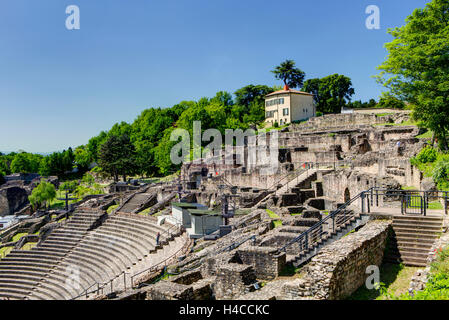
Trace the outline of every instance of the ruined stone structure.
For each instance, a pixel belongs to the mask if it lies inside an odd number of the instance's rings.
[[[326,247],[316,256],[312,260],[308,265],[304,277],[285,284],[282,289],[286,299],[297,299],[303,297],[318,299],[342,299],[348,297],[364,283],[367,276],[366,271],[368,266],[380,266],[382,261],[391,221],[372,221],[356,233],[351,234],[344,238]]]

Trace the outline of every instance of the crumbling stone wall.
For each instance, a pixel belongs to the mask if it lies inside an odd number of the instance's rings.
[[[256,282],[256,275],[252,266],[243,264],[233,263],[229,263],[224,265],[219,266],[216,272],[216,278],[214,287],[215,299],[232,299],[250,291],[249,286]]]
[[[328,198],[333,199],[338,202],[344,203],[349,199],[353,198],[363,191],[365,191],[373,187],[378,187],[390,189],[400,189],[400,183],[393,178],[387,177],[380,177],[376,175],[363,173],[355,170],[339,170],[322,176],[324,196]],[[356,206],[361,206],[361,201],[357,201],[353,204]]]
[[[346,298],[358,289],[365,281],[367,276],[366,271],[367,267],[373,265],[380,266],[382,261],[388,235],[392,222],[391,220],[378,220],[370,222],[357,232],[349,235],[323,248],[311,261],[305,268],[303,277],[284,284],[282,288],[282,292],[286,299],[323,299],[327,300],[342,299]]]
[[[20,187],[14,186],[6,186],[0,189],[0,216],[10,215],[19,210],[29,203],[28,198],[28,194],[26,189]]]
[[[270,280],[276,278],[284,267],[286,262],[286,253],[277,253],[277,248],[271,247],[259,247],[252,246],[237,250],[237,254],[243,264],[252,265],[254,269],[257,279]]]

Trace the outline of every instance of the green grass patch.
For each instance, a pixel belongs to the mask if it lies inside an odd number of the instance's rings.
[[[11,241],[14,242],[19,241],[21,237],[28,235],[28,233],[19,233],[13,236]]]
[[[380,280],[381,284],[378,289],[367,289],[365,285],[363,285],[353,294],[347,300],[383,300],[390,299],[391,295],[399,295],[407,293],[411,279],[414,274],[419,268],[415,267],[406,267],[402,265],[390,264],[383,264],[380,268]]]
[[[387,116],[396,114],[394,113],[379,113],[375,115],[378,117]]]
[[[273,226],[273,228],[275,228],[279,227],[283,225],[283,222],[280,220],[274,220],[273,222],[272,220]]]
[[[118,205],[113,205],[108,208],[107,211],[108,214],[112,213],[112,211],[116,209],[119,205],[117,204]]]
[[[416,136],[416,138],[421,139],[431,139],[433,136],[433,131],[429,130],[424,133],[420,135]]]
[[[9,247],[4,247],[0,248],[0,257],[3,257],[10,253],[13,248],[12,246],[7,246]]]
[[[37,242],[29,242],[25,244],[24,244],[22,248],[20,249],[23,250],[30,250],[37,245]]]
[[[444,208],[442,204],[438,201],[434,201],[436,202],[429,202],[428,205],[428,209],[433,210],[443,210]]]
[[[270,209],[266,209],[266,211],[270,218],[274,219],[278,219],[280,218],[279,215],[278,215],[271,210]]]
[[[401,123],[383,123],[375,124],[372,126],[416,126],[417,124],[411,120],[408,120]]]
[[[412,186],[402,186],[401,189],[404,190],[416,190],[418,189]]]

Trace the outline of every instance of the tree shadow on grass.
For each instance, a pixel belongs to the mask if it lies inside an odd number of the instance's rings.
[[[387,289],[396,279],[397,279],[398,275],[403,268],[403,265],[395,264],[385,263],[380,266],[380,282],[384,284]],[[349,297],[348,296],[347,300],[374,300],[380,297],[382,294],[380,289],[367,289],[364,283],[360,288]]]

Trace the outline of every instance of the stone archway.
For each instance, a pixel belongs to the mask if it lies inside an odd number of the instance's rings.
[[[351,197],[350,192],[348,188],[345,188],[344,193],[344,203],[348,203],[346,202],[350,201]]]

